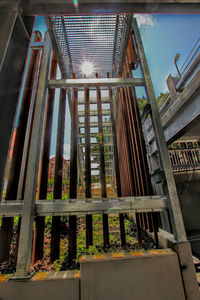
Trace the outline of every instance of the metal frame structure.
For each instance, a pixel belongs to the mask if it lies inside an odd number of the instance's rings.
[[[195,280],[190,247],[187,241],[174,179],[159,115],[149,71],[140,35],[135,18],[132,24],[132,46],[128,45],[130,38],[130,18],[125,16],[126,20],[126,36],[123,36],[121,48],[118,47],[117,34],[120,24],[120,15],[114,17],[114,23],[112,37],[112,62],[106,71],[123,78],[75,79],[72,73],[76,51],[72,53],[70,47],[70,37],[66,27],[68,17],[61,16],[55,18],[49,15],[54,8],[54,13],[66,11],[67,7],[71,13],[76,9],[70,4],[50,5],[48,1],[42,4],[32,1],[27,4],[21,2],[25,17],[39,12],[47,16],[50,35],[54,34],[53,44],[56,57],[59,63],[63,77],[60,81],[49,77],[51,62],[51,43],[48,33],[42,49],[42,59],[34,106],[34,114],[29,114],[27,122],[26,134],[24,138],[28,148],[21,152],[22,158],[24,151],[28,154],[22,159],[26,169],[23,179],[23,201],[18,198],[2,200],[0,206],[0,214],[5,218],[9,218],[12,226],[12,216],[20,216],[20,228],[16,276],[17,280],[29,276],[32,251],[32,242],[34,234],[33,227],[35,217],[39,218],[48,215],[53,215],[52,237],[54,241],[59,241],[60,215],[70,215],[70,259],[74,259],[76,248],[76,215],[83,213],[87,214],[87,245],[92,245],[92,213],[100,213],[106,215],[112,213],[119,213],[122,246],[125,245],[123,214],[125,212],[135,211],[138,231],[138,239],[141,243],[140,227],[154,232],[156,243],[158,243],[158,212],[165,210],[169,211],[170,219],[174,236],[174,242],[179,258],[181,266],[188,265],[182,274],[187,299],[197,299],[198,288]],[[99,101],[99,90],[101,86],[108,88],[111,113],[111,119],[110,124],[112,128],[114,151],[114,156],[118,198],[111,199],[105,198],[105,192],[100,199],[91,199],[90,139],[89,108],[89,88],[96,89]],[[48,201],[41,199],[36,200],[38,181],[38,175],[41,171],[41,157],[44,153],[44,133],[47,122],[47,92],[52,96],[52,89],[61,88],[61,93],[59,115],[61,122],[57,137],[57,144],[56,163],[58,171],[55,175],[54,201]],[[140,128],[135,133],[135,127],[138,121],[137,108],[133,107],[135,99],[134,89],[137,85],[145,87],[158,149],[160,170],[164,172],[168,196],[151,196],[151,185],[146,167],[144,142]],[[22,75],[28,40],[27,33],[30,34],[34,20],[29,17],[24,22],[19,14],[17,5],[11,2],[9,6],[4,1],[1,5],[4,24],[9,23],[8,31],[3,41],[3,46],[0,55],[2,69],[1,76],[7,75],[8,69],[13,53],[12,48],[16,41],[14,31],[23,28],[22,35],[25,40],[24,51],[21,55],[21,63],[17,73],[13,77],[19,76],[19,79],[11,84],[18,88]],[[71,103],[72,121],[71,177],[70,198],[67,202],[61,200],[62,178],[58,177],[61,166],[65,109],[65,88],[72,88],[72,98]],[[85,116],[85,156],[86,182],[85,201],[80,202],[77,198],[76,189],[76,183],[78,147],[75,141],[78,136],[77,129],[81,126],[77,119],[77,88],[84,88]],[[146,182],[146,187],[134,196],[135,192],[132,185],[134,174],[131,175],[131,168],[133,161]],[[5,156],[9,141],[18,95],[16,90],[14,96],[15,102],[11,106],[13,110],[9,122],[4,120],[3,125],[9,123],[9,127],[6,131],[7,136],[5,149],[1,151],[4,171],[6,160]],[[130,74],[134,62],[140,62],[143,73],[143,80],[131,79]],[[118,127],[116,128],[113,98],[113,86],[118,87],[117,92],[116,103],[118,118]],[[79,12],[93,10],[97,4],[79,4]],[[116,140],[122,128],[122,138],[126,145],[124,154],[120,156],[120,139]],[[144,1],[139,9],[139,5],[123,3],[124,12],[129,8],[139,10],[144,6]],[[2,79],[2,88],[3,92],[0,96],[1,102],[5,94],[8,99],[14,98],[10,92],[6,93],[5,84]],[[52,261],[58,257],[58,248],[57,244],[52,244],[51,253]],[[62,33],[62,43],[58,44],[58,37],[54,27],[57,22]],[[122,176],[122,170],[120,164],[122,157],[124,166],[129,166],[127,170],[127,182]],[[109,243],[107,236],[106,218],[104,218],[105,245]],[[122,10],[122,3],[115,3],[115,10]],[[35,258],[38,254],[37,242],[35,237]],[[156,6],[149,3],[148,10],[145,3],[146,12]],[[191,11],[199,6],[190,3]],[[111,7],[109,3],[103,3],[100,7]],[[129,197],[124,198],[126,184]],[[120,114],[122,118],[121,122],[124,127],[119,128]],[[9,109],[0,112],[9,115]],[[98,127],[101,131],[101,121],[98,119]],[[11,20],[5,20],[10,12]],[[103,161],[100,157],[102,173],[103,169]],[[166,5],[162,4],[161,8],[166,10]],[[118,49],[125,47],[125,53]],[[187,6],[179,5],[180,10]],[[68,58],[64,57],[63,48]],[[1,180],[3,177],[3,171],[1,171]],[[19,59],[17,52],[15,59]],[[140,169],[142,163],[144,170]],[[129,156],[132,161],[127,161]],[[36,230],[41,230],[40,225]],[[121,102],[121,108],[117,107]],[[1,232],[5,238],[5,232]],[[103,188],[103,177],[101,176]],[[112,68],[116,65],[116,69]]]

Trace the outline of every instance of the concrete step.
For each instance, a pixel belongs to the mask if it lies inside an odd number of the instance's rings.
[[[8,280],[14,275],[0,275],[0,298],[7,300],[13,300],[17,299],[24,300],[45,300],[43,299],[53,300],[57,299],[62,300],[66,299],[75,300],[120,300],[124,299],[129,300],[135,299],[142,300],[150,299],[159,300],[185,300],[185,298],[177,253],[169,249],[154,249],[146,251],[144,250],[126,251],[94,255],[83,256],[80,261],[80,270],[71,270],[56,272],[37,272],[31,279],[21,280]],[[196,277],[200,283],[200,272]]]
[[[177,254],[170,249],[156,250],[153,250],[146,251],[135,251],[127,253],[125,252],[88,256],[83,257],[80,263],[81,271],[81,300],[103,300],[119,300],[123,299],[130,300],[134,299],[143,300],[149,299],[158,300],[185,300],[184,292]]]

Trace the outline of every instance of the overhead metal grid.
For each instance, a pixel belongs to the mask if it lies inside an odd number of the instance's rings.
[[[123,58],[123,53],[126,39],[129,29],[128,14],[95,14],[91,15],[57,15],[46,18],[47,23],[55,51],[57,49],[57,56],[60,60],[60,67],[63,78],[70,78],[74,72],[77,78],[83,77],[84,75],[81,71],[81,66],[84,61],[92,62],[96,73],[98,73],[99,78],[104,77],[107,77],[107,71],[114,77],[118,75]],[[78,139],[80,155],[83,151],[85,146],[84,139]],[[112,156],[111,162],[113,167],[113,155]],[[84,164],[80,167],[82,167],[84,174]],[[100,176],[98,173],[96,170],[95,175]],[[107,167],[105,172],[110,172]],[[110,152],[113,154],[113,148]],[[95,76],[93,73],[90,77]],[[78,121],[80,125],[80,121],[78,117]],[[97,132],[95,136],[99,136]],[[92,170],[94,171],[93,166],[92,164]],[[110,110],[108,114],[110,116]]]
[[[128,18],[127,14],[94,14],[92,15],[60,15],[50,16],[48,19],[49,32],[53,32],[54,37],[54,41],[58,50],[60,58],[65,69],[68,68],[68,77],[71,77],[72,73],[76,73],[76,78],[84,77],[81,73],[81,64],[85,61],[91,61],[100,77],[106,77],[107,71],[114,76],[118,73],[122,56],[126,34]]]

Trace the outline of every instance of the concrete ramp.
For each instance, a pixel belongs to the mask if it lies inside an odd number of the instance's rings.
[[[176,253],[169,249],[164,250],[136,251],[129,253],[117,253],[108,255],[90,256],[83,258],[81,262],[81,300],[134,300],[145,300],[149,299],[156,300],[181,300],[185,299],[184,293],[178,260]]]

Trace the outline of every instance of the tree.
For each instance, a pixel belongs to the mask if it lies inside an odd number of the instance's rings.
[[[161,92],[159,96],[158,96],[156,100],[158,107],[159,109],[167,99],[169,95],[169,93],[168,92],[164,93]],[[138,98],[137,101],[140,114],[141,115],[145,106],[148,102],[146,98],[143,96],[142,98]]]

